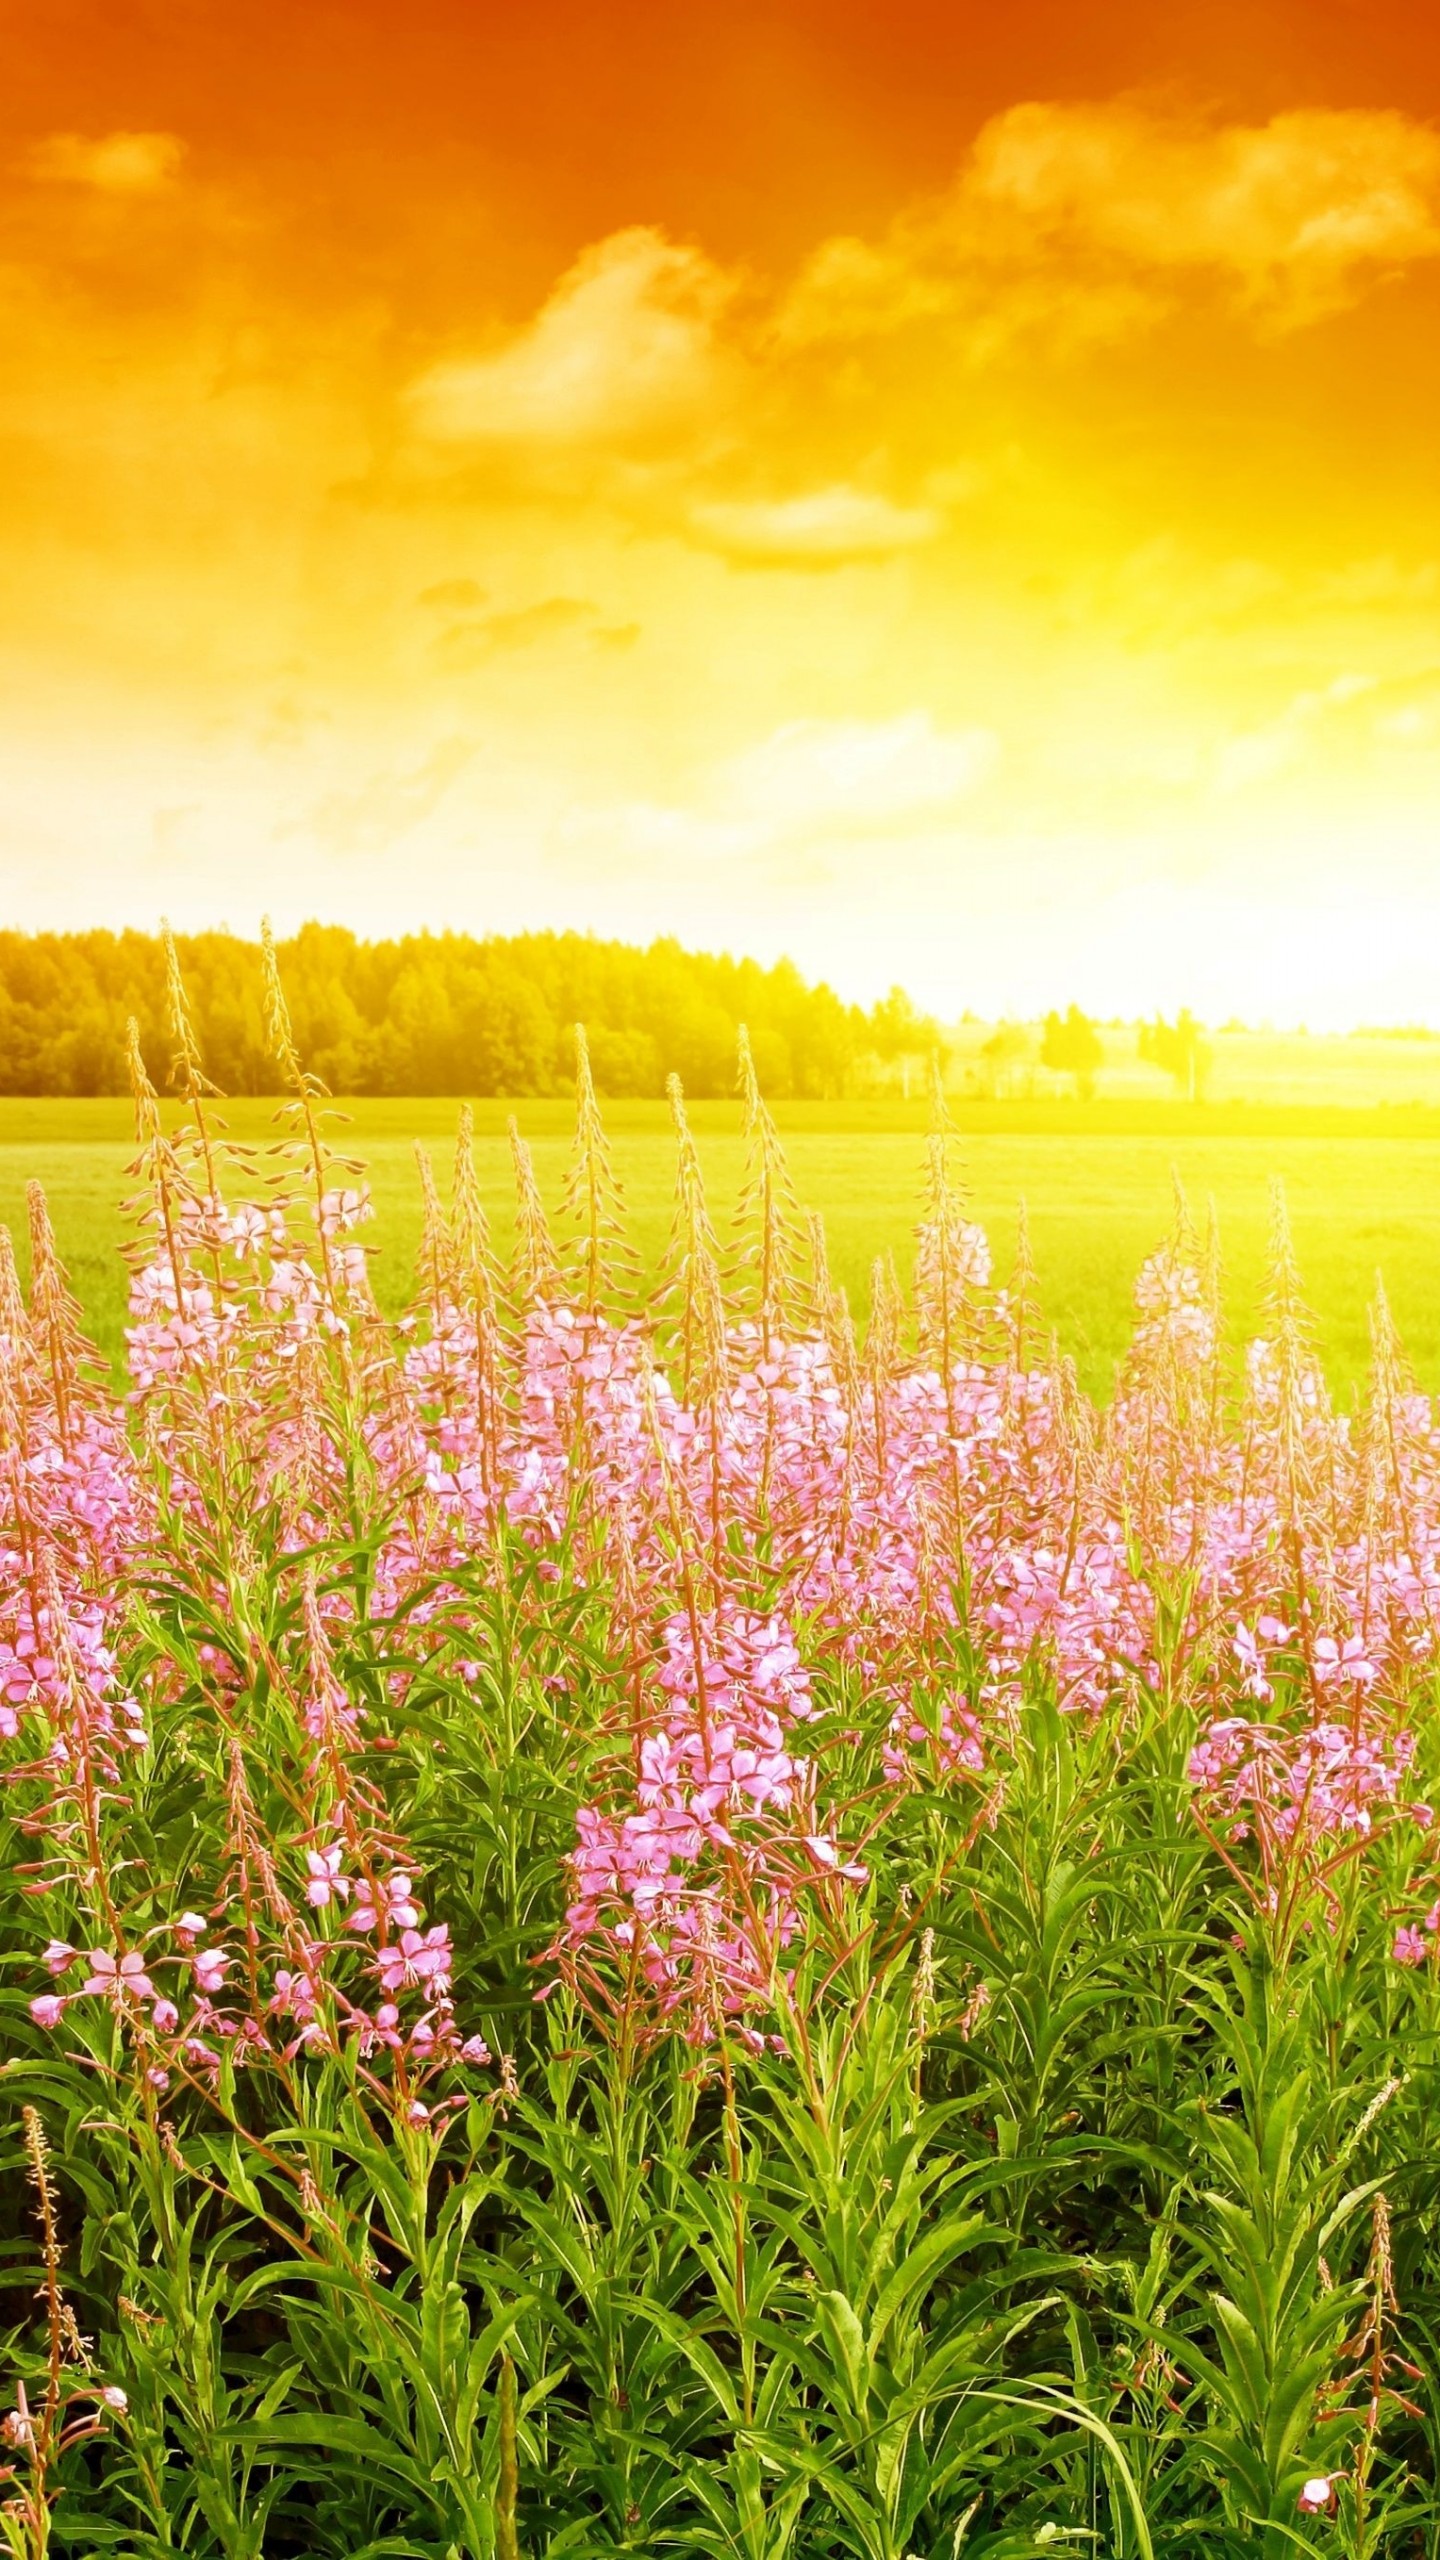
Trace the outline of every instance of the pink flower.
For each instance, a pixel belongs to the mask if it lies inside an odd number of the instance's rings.
[[[1378,1676],[1378,1666],[1370,1657],[1362,1639],[1356,1635],[1339,1642],[1327,1635],[1321,1635],[1313,1646],[1316,1678],[1326,1685],[1354,1681],[1366,1689]]]
[[[58,2025],[66,2006],[65,1998],[56,1994],[37,1995],[30,2003],[30,2014],[35,2023],[47,2031],[52,2030]]]
[[[52,1939],[45,1949],[42,1960],[47,1970],[56,1978],[64,1973],[75,1960],[78,1951],[67,1943]]]
[[[1318,2514],[1332,2511],[1335,2503],[1333,2481],[1337,2475],[1316,2475],[1306,2480],[1300,2491],[1297,2503],[1300,2512],[1307,2514]]]
[[[397,1873],[380,1883],[379,1913],[390,1928],[411,1929],[418,1925],[421,1913],[412,1898],[412,1879],[404,1873]],[[367,1932],[377,1927],[377,1908],[369,1881],[362,1876],[355,1884],[355,1906],[346,1925],[356,1932]]]
[[[319,1223],[322,1235],[329,1239],[367,1219],[373,1214],[368,1188],[343,1187],[326,1192],[321,1202]]]
[[[348,1899],[351,1890],[350,1881],[341,1872],[343,1849],[337,1845],[323,1851],[306,1851],[308,1878],[305,1890],[307,1901],[315,1908],[325,1908],[332,1900],[341,1901]]]
[[[105,1994],[119,2001],[129,1998],[142,2001],[153,1997],[153,1985],[144,1968],[144,1959],[136,1952],[127,1953],[117,1962],[113,1954],[105,1950],[91,1950],[88,1959],[92,1971],[81,1988],[85,1994]]]
[[[859,1862],[844,1863],[839,1849],[834,1841],[821,1835],[807,1834],[803,1844],[821,1870],[835,1873],[845,1880],[862,1884],[868,1880],[868,1869]]]
[[[1393,1961],[1407,1967],[1418,1967],[1425,1962],[1428,1953],[1427,1940],[1420,1930],[1412,1926],[1404,1925],[1397,1930],[1392,1950]]]
[[[375,1952],[375,1970],[385,1990],[393,1993],[403,1988],[424,1987],[437,1997],[448,1988],[452,1960],[447,1926],[439,1924],[422,1934],[406,1928],[398,1942],[383,1946]]]
[[[193,1959],[192,1970],[197,1987],[207,1995],[221,1990],[230,1959],[219,1949],[207,1949],[200,1952]]]

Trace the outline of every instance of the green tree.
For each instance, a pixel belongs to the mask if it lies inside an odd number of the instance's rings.
[[[1072,1002],[1063,1017],[1053,1010],[1045,1018],[1040,1056],[1042,1066],[1073,1078],[1078,1099],[1092,1099],[1105,1052],[1095,1024]]]
[[[1191,1102],[1202,1098],[1214,1056],[1202,1028],[1187,1009],[1182,1009],[1172,1025],[1159,1017],[1140,1026],[1138,1056],[1172,1078],[1180,1094]]]

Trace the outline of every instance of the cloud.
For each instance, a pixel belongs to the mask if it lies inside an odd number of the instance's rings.
[[[832,880],[847,846],[871,863],[877,838],[916,838],[944,826],[990,775],[1000,751],[994,734],[983,729],[939,730],[928,711],[916,710],[882,721],[809,719],[786,723],[698,777],[691,795],[669,803],[638,799],[572,810],[559,825],[556,840],[574,863],[618,879],[634,869],[664,882],[728,873],[766,883],[802,876],[814,886]]]
[[[1318,745],[1323,746],[1336,721],[1380,691],[1378,678],[1366,672],[1342,672],[1323,685],[1301,690],[1267,723],[1236,734],[1222,742],[1214,761],[1214,787],[1224,797],[1268,782],[1305,761]]]
[[[755,565],[821,570],[888,557],[931,540],[943,529],[944,517],[932,507],[901,507],[882,496],[837,483],[778,500],[739,500],[696,504],[689,515],[692,529],[707,546],[738,562]]]
[[[606,649],[628,649],[640,635],[638,624],[612,626],[601,623],[598,608],[586,600],[557,596],[520,609],[455,623],[436,635],[434,657],[447,672],[465,672],[500,656],[523,652],[570,633],[584,634],[593,646]]]
[[[928,711],[912,711],[886,721],[803,720],[787,723],[734,760],[724,772],[721,797],[729,815],[755,822],[771,834],[790,834],[817,829],[865,830],[936,815],[973,791],[991,769],[998,751],[992,734],[983,730],[938,731]]]
[[[56,133],[37,142],[23,159],[23,173],[40,182],[84,188],[119,197],[153,195],[164,191],[175,182],[186,150],[181,138],[168,132],[120,130],[94,139],[70,133]]]
[[[454,624],[438,635],[434,650],[438,661],[450,671],[464,671],[495,656],[526,649],[593,619],[595,608],[582,600],[558,596],[521,609]]]
[[[1440,134],[1397,111],[1303,110],[1281,113],[1262,126],[1218,125],[1126,98],[1096,104],[1020,104],[986,123],[948,194],[908,208],[878,243],[839,237],[823,244],[804,268],[778,318],[779,336],[791,344],[871,334],[928,318],[963,319],[977,332],[981,352],[998,337],[1054,323],[1068,336],[1124,336],[1164,315],[1185,282],[1207,281],[1254,324],[1270,328],[1304,325],[1356,301],[1380,275],[1440,254]]]
[[[412,423],[423,437],[441,444],[629,447],[649,444],[693,420],[716,390],[721,370],[715,327],[733,288],[722,272],[697,250],[678,246],[657,230],[634,227],[592,245],[561,279],[537,316],[493,353],[438,363],[412,384],[407,398]]]
[[[485,592],[474,578],[460,577],[437,582],[420,591],[417,600],[421,605],[438,610],[464,611],[480,606],[485,600]]]
[[[312,833],[340,855],[387,849],[394,841],[422,824],[435,810],[478,751],[473,740],[455,737],[439,742],[422,762],[407,772],[388,771],[373,776],[356,790],[330,793],[311,810],[302,822],[289,822],[278,831],[283,834]]]

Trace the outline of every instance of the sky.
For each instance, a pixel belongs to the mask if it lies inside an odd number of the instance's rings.
[[[326,6],[288,0],[0,0],[0,922],[27,926],[340,920],[363,932],[565,926],[792,958],[864,1001],[898,980],[934,1011],[1173,1010],[1325,1026],[1440,1017],[1440,23],[1411,0],[1086,1],[823,0],[479,0]]]

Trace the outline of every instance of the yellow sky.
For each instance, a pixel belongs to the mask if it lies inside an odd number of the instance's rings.
[[[1191,1004],[1211,1018],[1440,1019],[1440,495],[1435,458],[1440,158],[1426,63],[1396,54],[1387,88],[1346,10],[1315,9],[1315,60],[1277,11],[1263,79],[1154,55],[1107,11],[1103,60],[1064,59],[1047,95],[1025,13],[971,79],[953,23],[930,80],[851,14],[732,12],[727,49],[669,60],[649,10],[610,10],[603,60],[587,13],[551,11],[555,48],[483,62],[498,17],[430,8],[403,79],[400,14],[341,8],[329,22],[350,66],[327,118],[320,63],[285,55],[287,18],[261,9],[242,71],[221,13],[166,3],[120,35],[80,7],[25,13],[0,186],[0,814],[8,923],[346,921],[363,930],[557,924],[792,955],[862,997],[898,978],[942,1011]]]

